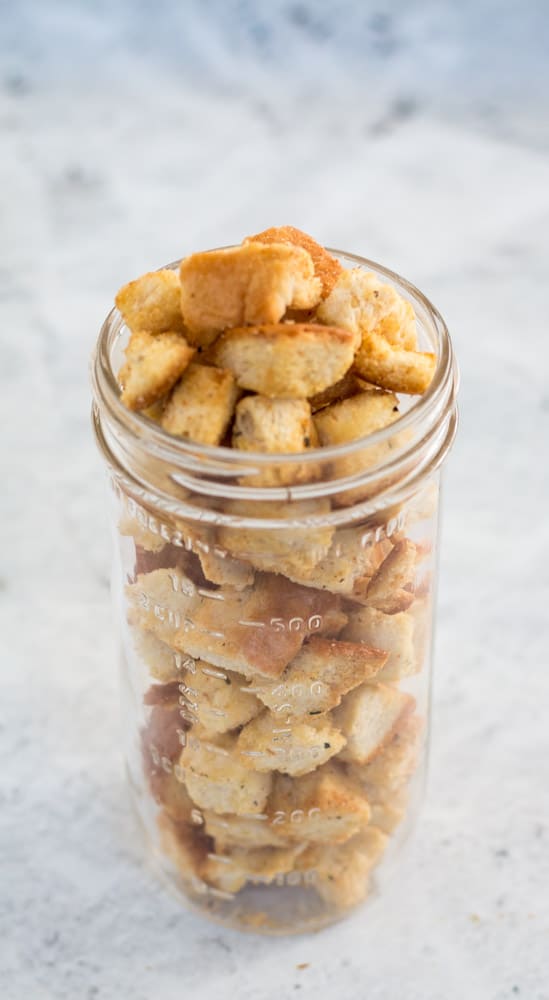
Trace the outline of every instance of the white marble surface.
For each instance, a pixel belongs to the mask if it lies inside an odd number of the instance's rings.
[[[140,29],[127,33],[130,5],[115,19],[107,4],[26,3],[5,19],[0,98],[2,219],[0,412],[2,443],[0,628],[2,691],[0,798],[0,994],[4,1000],[173,1000],[182,996],[213,1000],[237,994],[243,1000],[331,997],[376,1000],[547,1000],[549,993],[548,519],[549,354],[546,328],[549,239],[549,170],[543,89],[532,81],[543,24],[543,4],[522,5],[521,73],[505,92],[504,54],[513,31],[499,22],[486,67],[479,53],[463,62],[467,39],[491,22],[494,4],[466,5],[458,31],[452,5],[409,4],[390,27],[407,45],[390,57],[401,75],[360,67],[361,89],[308,98],[304,65],[317,65],[306,47],[294,101],[284,66],[284,101],[273,102],[273,79],[253,85],[237,71],[233,46],[222,93],[197,87],[174,68],[175,42],[163,55],[170,24],[148,37],[146,3],[135,16]],[[446,475],[431,779],[428,800],[409,858],[388,894],[362,915],[317,936],[276,941],[226,932],[182,911],[145,866],[125,797],[119,741],[102,472],[89,429],[88,355],[114,290],[126,279],[193,249],[226,242],[270,224],[287,222],[309,229],[323,241],[379,259],[410,277],[439,305],[450,325],[462,368],[461,429]],[[218,66],[222,35],[199,16],[189,21],[195,52],[210,38],[209,63]],[[422,82],[412,103],[404,101],[409,75]],[[427,100],[429,72],[437,77],[436,101]],[[424,52],[439,54],[429,70],[420,57]],[[492,111],[475,101],[475,84]]]

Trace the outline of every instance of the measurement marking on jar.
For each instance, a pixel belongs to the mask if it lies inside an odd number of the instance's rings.
[[[208,667],[202,667],[201,671],[204,675],[208,676],[225,681],[229,680],[228,679],[227,674],[220,670]]]
[[[267,814],[262,813],[256,814],[244,813],[240,815],[242,819],[254,820],[263,821],[267,821],[269,817]]]
[[[245,627],[264,628],[266,624],[263,622],[259,622],[251,620],[239,620],[238,624]]]
[[[196,809],[192,809],[190,814],[191,822],[195,825],[203,825],[204,819],[200,811]]]
[[[272,731],[273,735],[282,735],[286,736],[291,735],[292,731],[290,728],[280,729],[276,729],[274,727]]]
[[[208,590],[204,588],[198,588],[197,593],[201,596],[205,598],[209,598],[220,601],[225,601],[224,595],[219,592]]]
[[[247,757],[261,758],[265,756],[263,751],[244,750],[240,752]]]
[[[231,858],[223,855],[219,855],[214,852],[208,852],[207,858],[213,861],[220,862],[224,864],[228,864],[230,865],[235,863]]]
[[[231,901],[235,899],[235,895],[234,894],[210,887],[208,887],[209,893],[212,896],[224,900]]]
[[[229,751],[225,750],[225,749],[208,742],[205,742],[201,744],[203,748],[211,752],[213,752],[226,757],[230,757]],[[198,746],[200,746],[200,742],[199,744],[197,740]]]
[[[210,635],[215,638],[219,638],[224,639],[226,633],[217,631],[201,628],[200,631],[204,634]]]

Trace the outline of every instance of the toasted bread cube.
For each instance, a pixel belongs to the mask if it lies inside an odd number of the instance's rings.
[[[421,738],[424,727],[423,721],[416,713],[403,717],[397,725],[389,741],[379,754],[365,764],[354,764],[349,767],[349,774],[364,790],[371,803],[390,803],[403,789],[417,769],[421,746]]]
[[[265,813],[254,816],[237,816],[229,814],[220,815],[207,810],[203,814],[206,834],[212,837],[215,841],[216,851],[224,851],[228,848],[239,847],[260,847],[287,846],[289,838],[273,824],[271,816]]]
[[[130,332],[144,331],[150,334],[156,334],[171,331],[183,333],[184,329],[181,310],[179,277],[177,273],[167,268],[145,274],[122,287],[116,295],[115,302]]]
[[[193,817],[194,803],[190,797],[184,784],[178,780],[174,773],[159,769],[156,773],[151,788],[156,802],[163,807],[166,814],[177,823],[192,823]]]
[[[271,829],[293,841],[337,844],[345,841],[367,825],[370,819],[370,809],[367,798],[358,785],[347,777],[340,768],[331,761],[309,774],[294,778],[275,773],[268,809]]]
[[[370,873],[379,861],[387,846],[388,838],[382,831],[375,827],[369,826],[344,843],[336,846],[310,845],[296,860],[296,866],[300,869],[310,871],[314,878],[312,882],[315,889],[324,901],[340,909],[347,909],[362,902],[368,894]]]
[[[220,813],[255,814],[263,812],[271,787],[272,778],[269,774],[250,771],[242,762],[236,746],[236,739],[226,734],[207,741],[201,740],[191,734],[181,754],[180,766],[187,791],[198,807]]]
[[[414,618],[410,612],[386,614],[372,607],[365,607],[350,613],[348,623],[340,637],[346,641],[365,642],[388,653],[388,661],[377,676],[378,681],[393,682],[416,672],[420,667],[420,663],[416,657],[414,642]]]
[[[352,364],[354,355],[360,344],[360,336],[341,328],[309,323],[281,323],[230,329],[221,336],[215,346],[215,361],[233,372],[239,385],[268,397],[291,399],[302,399],[324,390],[342,377]]]
[[[224,526],[219,528],[219,542],[233,553],[260,570],[271,571],[289,576],[304,574],[310,575],[319,562],[328,552],[334,531],[331,525],[308,526],[302,525],[296,528],[262,528],[259,523],[256,527]],[[249,501],[235,500],[226,502],[226,513],[241,518],[304,520],[330,513],[331,507],[328,499],[313,499],[309,500],[293,501],[291,505],[284,501]]]
[[[247,237],[244,242],[278,243],[287,243],[300,246],[309,253],[313,261],[315,274],[320,278],[322,285],[322,298],[327,297],[344,268],[339,261],[307,234],[292,226],[270,227],[255,236]]]
[[[182,686],[183,694],[185,699],[202,730],[209,739],[211,734],[221,734],[245,724],[255,717],[263,708],[262,703],[244,688],[242,676],[227,670],[222,671],[201,659],[194,663],[193,673],[186,673]]]
[[[275,770],[292,775],[306,774],[320,766],[341,750],[345,744],[345,739],[328,718],[310,719],[306,722],[292,722],[266,711],[245,726],[238,737],[237,746],[240,758],[247,767],[259,772],[269,772]]]
[[[239,392],[231,372],[224,369],[191,363],[174,388],[165,408],[161,421],[162,427],[173,435],[184,437],[194,442],[209,445],[219,445],[223,439],[233,415],[234,408]]]
[[[376,674],[386,662],[388,654],[361,643],[357,644],[328,639],[311,637],[277,681],[255,680],[250,688],[275,715],[283,719],[296,719],[323,714],[340,704],[343,695]]]
[[[406,790],[402,790],[394,795],[385,802],[376,802],[371,804],[371,825],[376,827],[389,836],[403,820],[406,814],[407,794]]]
[[[309,253],[300,247],[283,244],[268,244],[250,242],[241,246],[193,254],[182,261],[180,268],[181,294],[181,308],[190,343],[199,346],[209,346],[224,329],[247,324],[278,323],[288,307],[310,309],[320,300],[321,283],[314,275],[313,263]]]
[[[233,587],[237,590],[242,590],[252,585],[254,580],[254,570],[248,563],[232,558],[227,551],[223,550],[220,546],[213,546],[206,551],[198,550],[198,556],[202,570],[206,579],[218,585]]]
[[[199,596],[190,607],[180,630],[173,638],[173,646],[198,659],[203,659],[222,669],[231,669],[249,676],[278,677],[297,653],[306,637],[311,634],[336,634],[348,620],[341,611],[337,598],[307,588],[303,588],[275,576],[264,574],[257,576],[253,587],[239,592],[232,591],[216,592],[217,598]]]
[[[410,540],[405,538],[397,543],[389,553],[369,583],[366,594],[366,604],[388,614],[394,614],[404,611],[412,604],[414,597],[413,590],[416,560],[416,545]]]
[[[388,344],[382,337],[371,334],[364,337],[355,358],[355,370],[367,380],[387,390],[410,394],[422,394],[428,387],[435,372],[437,360],[435,354],[395,348]]]
[[[340,759],[350,762],[365,763],[379,753],[392,737],[397,726],[405,714],[411,711],[415,702],[412,696],[388,685],[365,683],[346,696],[341,704],[333,713],[334,723],[342,732],[346,740],[346,744],[340,755]]]
[[[375,387],[360,377],[354,369],[350,369],[343,377],[321,392],[315,393],[309,400],[313,414],[327,406],[333,403],[340,402],[344,399],[357,395],[362,392],[375,389]]]
[[[129,604],[128,613],[128,621],[137,627],[153,633],[159,640],[177,648],[175,640],[178,632],[186,616],[192,609],[196,590],[195,585],[176,569],[159,569],[145,574],[139,574],[135,582],[126,586],[126,592]]]
[[[119,534],[125,537],[129,537],[133,539],[135,545],[149,552],[159,553],[166,545],[166,540],[159,535],[149,530],[143,525],[128,514],[124,513],[119,522],[118,527]]]
[[[303,583],[308,586],[342,595],[361,602],[365,599],[368,585],[370,580],[392,548],[392,543],[385,537],[379,541],[362,544],[362,530],[353,528],[337,529],[333,536],[332,543],[326,554],[314,567],[308,567],[305,561],[299,566],[288,566],[280,570],[297,583]]]
[[[283,848],[259,847],[255,849],[235,847],[221,854],[209,853],[206,858],[201,870],[202,876],[207,883],[227,893],[236,893],[248,882],[255,884],[271,884],[276,878],[293,870],[296,858],[303,849],[303,845],[291,845]]]
[[[140,331],[132,334],[125,352],[126,360],[119,372],[118,379],[122,387],[121,400],[130,410],[142,410],[149,407],[168,392],[172,388],[189,364],[195,352],[180,333],[170,331],[154,335]]]
[[[205,886],[200,875],[208,852],[208,842],[198,831],[187,824],[176,822],[167,814],[163,812],[157,817],[161,849],[171,860],[177,869],[182,879],[196,892],[204,892]]]
[[[415,350],[417,346],[417,339],[414,310],[410,302],[406,300],[390,285],[381,281],[377,275],[357,267],[341,273],[329,296],[320,305],[317,311],[317,317],[320,322],[330,325],[342,326],[363,337],[372,333],[376,333],[392,346],[408,350]]]
[[[237,404],[232,436],[233,447],[245,452],[282,453],[286,454],[301,453],[315,446],[317,442],[316,431],[312,420],[310,406],[306,400],[282,399],[273,399],[262,396],[247,396]],[[244,480],[246,485],[276,486],[302,482],[315,477],[318,471],[314,468],[308,469],[299,463],[284,463],[277,466],[268,467],[255,475],[247,475]]]
[[[184,675],[184,663],[185,657],[178,651],[159,639],[151,632],[147,631],[135,630],[132,637],[137,655],[147,668],[152,677],[163,684],[182,679]]]

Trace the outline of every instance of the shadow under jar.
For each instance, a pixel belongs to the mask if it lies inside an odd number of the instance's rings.
[[[170,436],[155,423],[121,405],[116,377],[129,334],[115,309],[102,327],[93,364],[95,434],[109,469],[115,549],[113,593],[119,631],[125,753],[132,800],[150,852],[169,883],[194,909],[229,926],[268,933],[293,933],[316,929],[340,919],[380,889],[416,819],[425,782],[440,468],[455,435],[457,375],[448,333],[440,315],[415,287],[375,263],[337,252],[343,266],[361,266],[390,281],[415,307],[420,348],[437,352],[438,365],[431,385],[422,397],[403,397],[400,417],[390,426],[354,442],[290,456],[273,456],[198,445]]]

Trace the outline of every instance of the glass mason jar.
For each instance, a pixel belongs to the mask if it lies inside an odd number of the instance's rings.
[[[440,468],[455,435],[457,374],[448,333],[439,313],[415,287],[386,269],[350,254],[336,253],[344,266],[362,266],[388,281],[415,306],[420,347],[437,353],[438,365],[431,385],[422,397],[403,397],[400,416],[388,427],[353,442],[291,455],[268,455],[194,444],[166,433],[156,422],[121,405],[116,377],[129,333],[114,309],[102,328],[93,362],[94,430],[109,470],[115,549],[113,591],[119,633],[125,754],[131,797],[150,852],[169,883],[197,910],[228,925],[274,934],[316,929],[340,919],[380,888],[415,822],[425,782]]]

